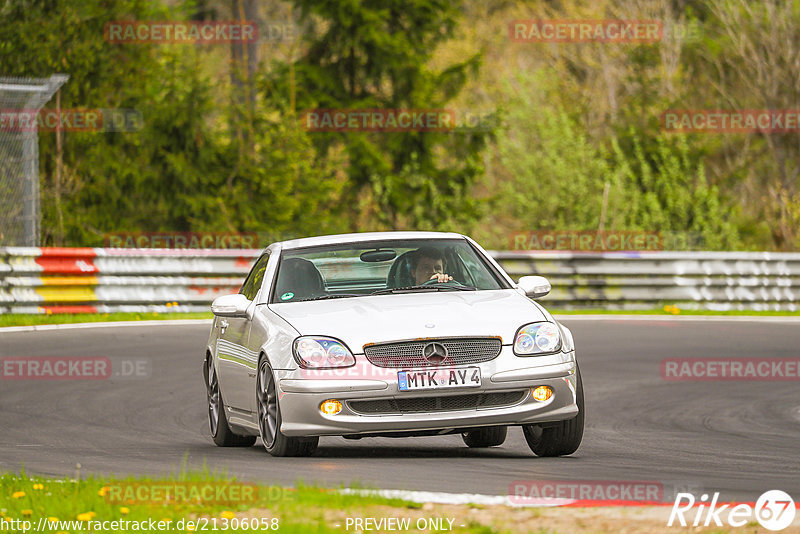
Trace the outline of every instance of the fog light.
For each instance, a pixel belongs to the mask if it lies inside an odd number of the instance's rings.
[[[532,395],[535,400],[540,401],[546,401],[550,399],[553,394],[552,388],[548,386],[540,386],[532,390]]]
[[[341,412],[343,406],[341,402],[335,399],[331,399],[323,402],[320,406],[320,410],[323,414],[328,415],[335,415]]]

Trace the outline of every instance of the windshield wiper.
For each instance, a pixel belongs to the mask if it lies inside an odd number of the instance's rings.
[[[320,296],[308,300],[320,300],[329,299],[342,298],[355,297],[366,296],[362,294],[342,293],[332,294]]]
[[[452,285],[444,283],[438,283],[436,284],[418,285],[383,289],[372,292],[371,295],[376,295],[407,292],[411,292],[421,290],[433,290],[437,291],[444,290],[471,291],[477,290],[477,288],[470,286],[456,285]]]

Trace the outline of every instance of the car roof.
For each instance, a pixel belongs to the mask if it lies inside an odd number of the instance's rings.
[[[393,231],[391,232],[370,232],[330,235],[295,239],[274,243],[267,248],[278,248],[285,250],[313,246],[357,243],[361,242],[402,239],[465,239],[464,235],[456,233],[448,232],[406,231]]]

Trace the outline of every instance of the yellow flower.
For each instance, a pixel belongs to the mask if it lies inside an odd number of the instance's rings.
[[[21,510],[22,517],[30,517],[32,514],[32,510],[30,509],[25,509]]]
[[[127,507],[120,507],[120,513],[123,515],[127,515],[130,511],[131,510]]]
[[[24,491],[19,491],[12,493],[12,498],[14,498],[16,499],[24,497],[26,495]]]
[[[102,497],[104,497],[109,490],[110,489],[108,486],[104,486],[106,487],[102,487],[98,492],[98,495]]]
[[[58,522],[58,518],[52,516],[47,518],[48,522],[49,522],[53,523]]]
[[[94,515],[93,512],[89,512],[85,513],[82,513],[77,515],[77,519],[80,521],[90,521]]]
[[[35,483],[37,484],[33,484],[33,489],[36,490],[43,490],[44,488],[43,484],[39,483]]]
[[[224,519],[233,519],[235,516],[233,512],[229,511],[224,511],[221,513],[221,517]]]

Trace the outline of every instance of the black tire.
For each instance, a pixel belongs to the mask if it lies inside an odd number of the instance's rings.
[[[538,457],[551,457],[568,455],[574,453],[579,447],[583,436],[585,420],[584,393],[580,372],[576,365],[577,386],[576,391],[576,401],[579,411],[575,418],[554,423],[523,425],[523,433],[530,448]]]
[[[276,386],[271,369],[266,358],[262,356],[258,369],[256,385],[256,397],[258,409],[260,435],[266,451],[271,455],[277,457],[287,457],[310,456],[316,451],[320,437],[287,437],[280,432],[281,416]]]
[[[256,440],[256,436],[240,435],[235,433],[230,429],[225,412],[225,407],[220,390],[216,372],[210,355],[206,362],[205,377],[206,381],[208,405],[209,426],[214,443],[220,447],[248,447],[253,446]]]
[[[507,435],[507,426],[496,426],[494,427],[485,427],[461,433],[464,444],[471,448],[482,448],[498,446],[502,445],[506,439]]]

